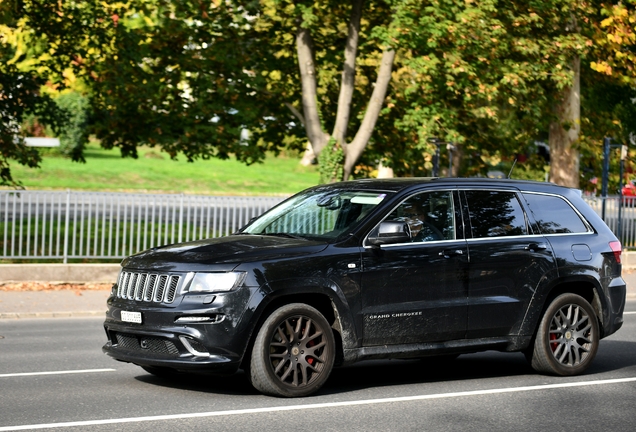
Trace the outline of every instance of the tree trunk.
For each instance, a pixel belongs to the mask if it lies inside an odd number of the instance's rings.
[[[301,19],[299,19],[296,36],[296,44],[298,61],[301,79],[303,114],[294,111],[292,106],[288,105],[297,118],[302,118],[307,135],[315,156],[319,157],[322,150],[331,151],[342,147],[344,155],[344,162],[343,173],[344,180],[348,179],[357,161],[366,147],[369,141],[384,101],[390,80],[395,51],[389,48],[384,50],[374,89],[360,127],[353,140],[350,144],[346,143],[347,131],[355,82],[355,67],[360,28],[360,22],[364,0],[351,0],[352,7],[345,50],[345,60],[343,69],[336,121],[332,136],[325,132],[320,121],[317,99],[317,86],[313,43],[311,35],[308,29],[302,27]],[[324,149],[330,141],[331,136],[335,141],[335,147]]]
[[[579,153],[576,147],[580,132],[580,59],[578,56],[570,62],[573,73],[573,81],[571,86],[563,89],[559,103],[555,106],[555,113],[558,121],[551,123],[549,131],[550,163],[550,172],[549,177],[550,181],[560,185],[575,188],[579,188]]]
[[[348,34],[345,49],[345,58],[341,81],[341,85],[338,102],[336,120],[332,135],[342,147],[346,143],[347,131],[350,116],[351,104],[354,90],[356,70],[355,72],[357,51],[359,41],[360,23],[364,0],[353,0],[351,14],[348,26]]]
[[[313,42],[309,30],[304,28],[303,29],[299,23],[296,37],[296,41],[298,61],[301,78],[303,115],[305,128],[308,138],[311,143],[314,152],[317,156],[328,142],[329,136],[322,130],[317,103],[317,88],[314,59]]]
[[[463,161],[463,150],[462,146],[455,144],[454,149],[452,153],[452,168],[451,177],[458,177],[461,169],[461,165]]]
[[[392,49],[386,49],[383,54],[374,89],[358,132],[352,142],[344,147],[345,153],[344,176],[344,180],[347,180],[351,174],[355,164],[368,144],[385,98],[391,78],[392,67],[396,52]]]

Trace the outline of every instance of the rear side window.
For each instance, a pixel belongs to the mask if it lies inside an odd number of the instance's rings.
[[[511,192],[495,191],[465,191],[470,218],[472,237],[476,238],[510,236],[526,235],[528,233],[525,215],[515,193]]]
[[[526,193],[522,194],[528,203],[540,230],[544,234],[577,233],[584,233],[588,232],[588,228],[573,208],[562,198],[556,196]]]

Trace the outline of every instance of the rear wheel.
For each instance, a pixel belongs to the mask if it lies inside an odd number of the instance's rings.
[[[315,392],[323,385],[329,376],[333,367],[335,355],[335,339],[328,321],[314,308],[304,304],[297,303],[283,306],[272,313],[263,324],[256,338],[252,352],[249,370],[251,383],[255,388],[263,393],[276,396],[291,397],[305,396]]]
[[[536,371],[544,373],[560,375],[574,375],[582,373],[588,368],[595,356],[598,348],[600,336],[597,318],[591,305],[583,298],[575,294],[567,293],[555,298],[545,312],[540,323],[535,340],[533,349],[527,353],[528,360]]]

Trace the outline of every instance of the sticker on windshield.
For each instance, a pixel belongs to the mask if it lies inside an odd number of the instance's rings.
[[[386,196],[386,194],[380,194],[380,195],[373,197],[375,196],[356,196],[351,199],[351,203],[358,204],[365,204],[376,205],[380,203]]]

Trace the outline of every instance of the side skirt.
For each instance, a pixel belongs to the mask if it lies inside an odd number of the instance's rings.
[[[513,337],[507,337],[471,339],[465,339],[449,341],[418,344],[386,345],[374,346],[370,346],[344,350],[344,365],[350,364],[359,361],[373,359],[406,358],[416,358],[440,355],[457,354],[467,354],[490,350],[494,350],[506,352],[512,352],[521,351],[529,346],[532,338],[528,336],[515,336]]]

